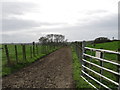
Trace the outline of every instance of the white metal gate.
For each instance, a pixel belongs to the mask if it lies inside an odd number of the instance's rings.
[[[85,42],[80,43],[82,44],[76,44],[76,51],[79,58],[82,64],[82,68],[81,73],[82,71],[81,77],[93,87],[96,89],[100,89],[96,87],[93,83],[89,82],[86,78],[90,78],[88,79],[95,81],[99,86],[100,84],[100,88],[102,88],[102,87],[110,90],[113,89],[108,86],[109,85],[104,84],[102,80],[103,80],[103,79],[108,81],[109,82],[110,82],[116,86],[117,87],[116,89],[120,90],[120,52],[110,51],[111,50],[97,49],[93,48],[85,47]],[[104,55],[105,53],[114,54],[118,56],[117,60],[118,62],[113,61],[105,59],[104,60]],[[105,71],[106,71],[114,75],[115,75],[115,76],[117,79],[117,81],[112,80],[111,78],[107,77],[103,74],[104,72]],[[104,63],[108,63],[116,66],[117,67],[117,71],[116,69],[115,71],[108,68],[106,68]],[[96,57],[95,55],[91,55],[86,53],[86,50],[90,52],[100,52],[101,54]],[[99,72],[98,72],[92,69],[91,67],[95,67],[99,69],[101,71]],[[94,77],[87,72],[94,73],[95,76],[99,77],[99,80]],[[95,61],[100,63],[99,64],[93,63],[92,60],[97,60]],[[81,50],[83,52],[80,52],[80,48]],[[89,60],[86,59],[89,58]],[[81,57],[83,58],[80,58]]]

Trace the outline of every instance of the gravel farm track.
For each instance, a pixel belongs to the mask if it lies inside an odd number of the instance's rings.
[[[68,47],[64,47],[60,49],[59,49],[43,58],[39,60],[38,60],[27,67],[24,68],[17,72],[7,76],[2,79],[2,87],[5,88],[74,88],[74,83],[72,75],[72,56],[71,49]]]

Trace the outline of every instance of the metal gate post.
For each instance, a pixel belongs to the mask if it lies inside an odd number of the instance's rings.
[[[82,42],[82,65],[85,65],[85,61],[84,63],[83,59],[85,59],[85,56],[83,55],[85,52],[85,41]],[[82,67],[82,70],[85,71],[84,67]],[[84,76],[83,72],[82,75],[83,76]]]
[[[119,85],[118,90],[120,90],[120,76],[118,76],[118,81]],[[118,53],[118,62],[120,62],[120,55]],[[120,66],[118,66],[118,73],[120,73]],[[120,52],[120,48],[118,48],[119,53]],[[119,46],[120,46],[120,45],[119,44]]]

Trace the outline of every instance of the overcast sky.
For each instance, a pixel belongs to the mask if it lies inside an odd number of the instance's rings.
[[[97,37],[103,36],[112,39],[112,37],[118,38],[118,0],[3,0],[2,3],[2,14],[2,31],[0,31],[0,35],[2,36],[3,42],[27,42],[38,41],[39,37],[44,36],[47,34],[55,33],[56,34],[61,34],[65,35],[68,40],[71,41],[80,40],[78,41],[85,40],[92,40],[96,38]]]

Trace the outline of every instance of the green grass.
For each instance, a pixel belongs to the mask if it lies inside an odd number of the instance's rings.
[[[117,48],[120,48],[119,44],[120,46],[120,41],[115,41],[111,42],[103,43],[95,44],[95,47],[92,45],[86,45],[89,47],[98,48],[98,49],[103,48],[103,49],[116,51],[119,49]]]
[[[2,65],[1,63],[2,67],[2,76],[5,76],[10,74],[16,71],[17,71],[22,68],[41,58],[44,56],[45,56],[59,48],[61,47],[57,47],[55,48],[52,46],[45,46],[45,45],[43,46],[39,45],[38,48],[38,52],[37,54],[37,50],[35,46],[35,55],[34,57],[32,53],[32,57],[31,59],[30,47],[33,45],[26,45],[26,60],[23,60],[23,56],[22,47],[21,45],[17,45],[18,57],[18,63],[17,63],[15,55],[15,45],[7,45],[8,47],[9,54],[10,58],[10,62],[11,62],[10,66],[8,66],[7,61],[5,50],[4,45],[2,45],[3,49],[1,53],[0,51],[1,54],[2,52]]]
[[[74,78],[76,88],[92,88],[90,89],[94,88],[92,87],[83,79],[82,78],[80,75],[81,75],[81,65],[80,61],[79,61],[75,51],[72,46],[72,52],[73,66],[73,80]]]

